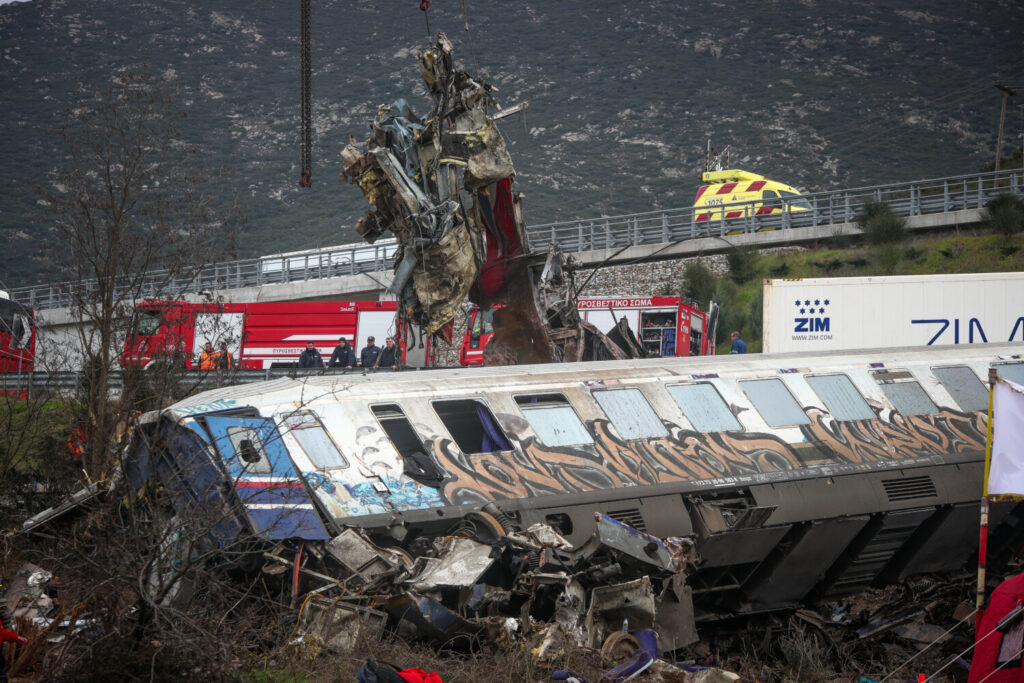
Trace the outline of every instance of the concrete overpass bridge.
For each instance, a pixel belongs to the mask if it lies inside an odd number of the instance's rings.
[[[528,244],[541,261],[549,243],[557,244],[584,266],[682,258],[720,251],[743,245],[766,247],[817,241],[859,232],[854,220],[866,201],[881,201],[906,218],[910,230],[941,230],[981,223],[985,205],[999,194],[1011,192],[1024,197],[1024,169],[994,172],[816,193],[778,200],[782,212],[757,216],[758,201],[717,206],[710,221],[703,217],[710,209],[689,207],[527,226]],[[209,265],[157,292],[156,285],[168,279],[156,272],[150,280],[152,292],[143,287],[142,298],[167,296],[166,291],[188,292],[185,298],[196,300],[212,299],[228,302],[327,300],[369,300],[381,298],[390,282],[396,247],[394,240],[380,240],[375,244],[347,245],[273,255]],[[11,289],[11,297],[36,309],[41,338],[60,345],[78,321],[69,307],[71,289],[91,284],[66,282]]]

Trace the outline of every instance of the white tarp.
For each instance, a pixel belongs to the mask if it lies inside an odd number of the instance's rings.
[[[1000,378],[994,389],[992,416],[992,439],[989,471],[986,495],[1024,495],[1024,387],[1004,379]]]

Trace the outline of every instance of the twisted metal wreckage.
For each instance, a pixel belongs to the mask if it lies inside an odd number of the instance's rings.
[[[466,298],[484,308],[496,303],[508,304],[494,319],[495,337],[485,351],[485,365],[540,362],[618,359],[645,355],[624,323],[608,337],[578,316],[569,265],[557,246],[550,246],[544,270],[536,277],[525,258],[529,253],[522,213],[522,198],[513,188],[515,169],[496,121],[527,107],[525,102],[492,115],[494,87],[455,68],[452,43],[440,32],[435,46],[418,55],[421,74],[435,105],[427,119],[418,118],[404,99],[380,109],[364,151],[350,143],[342,152],[344,168],[340,178],[357,184],[373,208],[358,222],[357,231],[370,244],[388,230],[394,234],[399,245],[394,278],[389,290],[399,298],[401,313],[430,334],[441,332],[451,339],[450,323]]]

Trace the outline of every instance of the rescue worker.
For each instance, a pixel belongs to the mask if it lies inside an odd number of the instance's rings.
[[[212,343],[208,341],[205,344],[204,349],[199,358],[199,370],[212,370],[216,368],[216,355],[213,348]]]
[[[747,347],[744,341],[741,339],[738,331],[734,331],[731,334],[732,346],[729,354],[747,354]]]
[[[343,367],[350,371],[356,364],[355,350],[349,345],[345,337],[339,337],[338,344],[334,349],[328,364],[331,367]]]
[[[2,622],[0,622],[0,645],[5,642],[14,642],[24,646],[29,641],[24,637],[3,628]],[[8,679],[4,665],[5,660],[1,652],[0,655],[0,682],[6,683]]]
[[[370,369],[374,367],[381,349],[375,346],[375,340],[374,336],[369,336],[367,339],[367,346],[362,349],[360,353],[360,365],[365,369]]]
[[[305,350],[301,353],[298,364],[298,368],[323,368],[324,364],[321,355],[314,345],[314,341],[309,341]]]
[[[215,367],[219,369],[229,369],[233,367],[234,363],[233,357],[229,350],[228,350],[226,342],[221,342],[219,346],[220,348],[214,358]]]
[[[385,347],[381,349],[379,356],[376,362],[377,367],[382,368],[393,368],[396,364],[398,349],[392,337],[387,337],[385,343]]]

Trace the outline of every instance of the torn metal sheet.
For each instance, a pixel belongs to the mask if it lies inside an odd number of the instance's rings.
[[[325,549],[332,558],[361,579],[364,584],[373,584],[389,575],[394,575],[399,569],[401,565],[398,557],[377,547],[354,529],[347,529],[327,542]]]
[[[439,588],[469,588],[477,584],[481,576],[494,562],[491,546],[476,542],[470,539],[454,537],[446,537],[439,542],[440,548],[438,557],[426,559],[424,568],[412,584],[413,589],[423,594]]]
[[[649,629],[654,626],[656,609],[654,592],[649,578],[645,576],[635,580],[619,584],[595,587],[591,592],[590,605],[586,617],[585,628],[588,647],[599,648],[611,632],[622,630]]]
[[[402,595],[396,596],[387,602],[386,609],[393,619],[403,622],[410,629],[406,634],[429,639],[438,644],[453,646],[468,646],[475,641],[486,628],[486,622],[468,620],[446,607],[439,601],[410,591]]]
[[[320,596],[313,596],[304,605],[301,617],[300,628],[303,633],[315,635],[319,637],[325,646],[337,652],[351,652],[361,641],[372,640],[379,640],[383,634],[387,619],[386,613],[366,607]]]
[[[595,513],[595,519],[597,528],[596,532],[601,543],[638,560],[655,566],[665,571],[675,572],[679,567],[674,556],[661,540],[626,524],[601,513]]]

